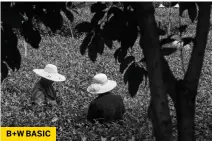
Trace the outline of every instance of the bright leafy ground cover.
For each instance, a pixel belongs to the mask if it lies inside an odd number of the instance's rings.
[[[24,55],[23,40],[19,39],[19,47],[22,57],[22,65],[20,70],[14,73],[11,73],[1,86],[1,126],[57,126],[57,140],[62,141],[78,140],[87,141],[93,140],[98,141],[104,141],[108,140],[119,141],[132,141],[136,140],[145,141],[152,141],[152,128],[146,113],[150,98],[150,91],[148,86],[145,88],[141,85],[139,92],[134,98],[129,97],[127,85],[124,84],[123,77],[119,71],[119,64],[115,62],[113,56],[114,50],[105,49],[105,53],[101,56],[99,56],[96,63],[92,63],[87,56],[82,56],[79,51],[79,47],[84,37],[83,35],[80,39],[73,39],[69,37],[65,37],[58,35],[53,36],[43,36],[38,51],[28,46],[27,58]],[[90,125],[86,120],[86,112],[89,102],[95,97],[86,93],[86,88],[90,83],[92,77],[98,72],[102,72],[107,74],[109,78],[117,81],[118,85],[113,92],[122,96],[126,107],[127,111],[124,117],[123,125],[111,124],[113,125],[103,126],[98,124]],[[211,37],[212,32],[210,30],[208,41],[208,45],[205,54],[204,64],[198,90],[195,124],[196,122],[195,132],[198,141],[208,141],[212,140],[212,98],[210,98],[212,94],[212,42]],[[66,75],[67,81],[60,83],[55,83],[55,87],[58,92],[59,106],[55,107],[50,107],[40,108],[36,107],[32,108],[30,105],[30,92],[34,83],[40,78],[31,71],[35,68],[43,68],[47,63],[51,63],[57,65],[60,73]],[[183,74],[180,61],[180,51],[168,56],[169,64],[177,78],[182,78]],[[164,27],[168,22],[168,9],[156,9],[156,19],[162,21]],[[80,14],[76,16],[76,21],[88,20],[91,16],[88,8],[79,10]],[[182,24],[189,24],[189,28],[186,35],[190,36],[194,36],[195,24],[192,24],[188,18],[183,18]],[[186,67],[192,50],[192,45],[191,48],[184,49],[184,63]],[[171,15],[172,26],[178,26],[178,19],[176,8]],[[174,128],[176,130],[176,125],[175,112],[172,103],[170,102]],[[142,53],[135,49],[134,54],[138,56]],[[117,48],[117,43],[113,48]],[[174,132],[175,137],[178,133]]]

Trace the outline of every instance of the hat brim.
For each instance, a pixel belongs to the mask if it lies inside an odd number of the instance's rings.
[[[43,70],[45,69],[34,69],[33,71],[38,75],[49,80],[57,82],[65,81],[66,79],[64,76],[58,73],[49,73],[45,71]]]
[[[92,94],[102,94],[106,92],[108,92],[115,88],[117,85],[117,83],[116,82],[112,80],[108,80],[107,83],[103,84],[105,85],[100,85],[98,86],[98,90],[93,91],[93,85],[94,85],[96,84],[91,84],[87,89],[88,92]]]

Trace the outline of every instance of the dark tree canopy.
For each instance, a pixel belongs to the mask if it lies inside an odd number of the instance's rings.
[[[39,23],[43,23],[46,26],[50,28],[53,33],[62,28],[63,23],[63,19],[61,13],[61,11],[65,13],[66,17],[72,22],[74,18],[72,12],[67,8],[66,3],[62,2],[24,2],[1,2],[1,10],[2,14],[1,19],[2,24],[1,25],[1,44],[2,50],[1,67],[2,65],[1,74],[2,74],[1,79],[2,80],[6,78],[8,73],[8,67],[14,71],[20,68],[21,60],[20,52],[17,48],[18,37],[19,35],[23,36],[26,42],[30,44],[34,48],[39,48],[39,44],[41,40],[41,35],[39,31]],[[68,2],[69,6],[73,3],[69,3]]]
[[[98,53],[101,54],[103,53],[105,45],[111,49],[112,49],[113,41],[118,41],[121,47],[115,50],[114,57],[120,64],[120,72],[124,74],[124,82],[129,84],[128,86],[130,94],[133,96],[136,94],[140,84],[143,80],[143,77],[147,77],[147,72],[144,67],[142,67],[141,63],[144,62],[145,58],[143,58],[139,61],[136,62],[134,56],[127,55],[131,50],[133,48],[136,41],[140,35],[142,39],[142,37],[139,33],[141,29],[139,27],[138,22],[135,11],[137,3],[130,3],[126,2],[120,3],[115,2],[107,4],[98,2],[91,6],[91,12],[95,14],[90,22],[82,22],[76,26],[76,30],[81,33],[86,33],[86,37],[80,47],[81,54],[84,55],[87,49],[90,60],[95,61]],[[168,48],[164,46],[174,41],[175,39],[171,38],[176,34],[172,34],[160,40],[161,44],[161,50],[163,55],[166,56],[173,53],[178,49],[175,47],[170,47]],[[189,12],[189,16],[193,22],[197,14],[196,3],[180,3],[180,16],[182,15],[183,11],[188,10]],[[192,42],[194,38],[190,37],[185,37],[181,39],[184,43],[184,46]],[[167,31],[158,26],[157,32],[158,31],[159,36],[167,35]],[[176,29],[181,33],[185,32],[188,25],[183,25]],[[174,6],[178,3],[170,3],[170,6]]]
[[[136,77],[138,73],[143,76],[147,76],[147,71],[142,67],[139,64],[144,58],[139,62],[135,62],[135,58],[132,56],[127,56],[127,52],[132,48],[139,35],[139,30],[137,18],[134,10],[136,3],[123,2],[125,3],[116,2],[110,3],[98,2],[91,5],[91,12],[95,14],[90,22],[83,22],[77,25],[76,29],[78,33],[86,33],[87,35],[80,47],[80,51],[83,56],[88,49],[88,55],[92,61],[95,61],[97,57],[97,53],[102,54],[104,50],[105,45],[111,49],[112,49],[113,41],[117,41],[120,43],[121,47],[116,50],[114,57],[120,64],[120,72],[126,74],[124,78],[126,84],[128,81],[128,73],[131,72],[136,76],[132,76],[132,80],[134,77],[137,81],[133,85],[129,87],[131,93],[133,96],[137,92],[135,88],[137,88],[142,80],[140,77]],[[62,28],[63,22],[61,11],[65,13],[66,17],[72,22],[74,19],[73,15],[69,8],[77,7],[72,3],[56,2],[31,2],[27,3],[17,2],[2,2],[2,26],[1,30],[2,36],[2,54],[3,54],[1,62],[2,66],[2,80],[7,77],[8,71],[8,67],[14,71],[20,68],[21,58],[17,45],[18,37],[17,31],[23,36],[26,42],[30,44],[34,48],[38,48],[41,40],[41,34],[39,30],[38,24],[41,23],[50,28],[53,33]],[[195,5],[195,3],[180,3],[180,13],[189,8],[191,20],[195,18],[197,11],[189,7]],[[177,50],[175,48],[162,48],[163,55],[169,55]],[[161,40],[161,44],[162,46],[173,41],[171,34],[166,38]],[[158,34],[162,36],[166,34],[165,30],[158,27]],[[192,41],[192,37],[183,39],[185,45]],[[187,26],[183,26],[178,29],[181,32],[185,31]],[[129,66],[129,70],[125,72],[125,71]],[[173,3],[171,5],[173,6],[177,3]]]

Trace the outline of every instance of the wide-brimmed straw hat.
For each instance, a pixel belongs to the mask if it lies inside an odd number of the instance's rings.
[[[101,73],[97,74],[93,77],[93,82],[87,89],[88,92],[92,94],[102,94],[106,92],[110,91],[116,87],[117,85],[117,83],[115,81],[111,80],[109,80],[105,74]]]
[[[62,75],[58,73],[58,70],[56,66],[52,64],[47,64],[44,69],[34,69],[33,71],[38,75],[49,80],[58,82],[60,81],[64,81],[66,80],[65,76]]]

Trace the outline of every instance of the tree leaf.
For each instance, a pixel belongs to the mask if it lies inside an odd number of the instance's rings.
[[[181,33],[185,31],[188,25],[181,25],[178,29]]]
[[[173,7],[177,4],[179,3],[177,2],[171,2],[171,7]]]
[[[72,8],[73,4],[73,2],[66,2],[67,9],[68,8]]]
[[[103,39],[101,37],[99,38],[99,42],[98,42],[98,53],[103,54],[104,51],[104,42]],[[99,35],[100,36],[100,35]]]
[[[197,10],[196,3],[194,2],[190,2],[189,5],[188,10],[188,14],[192,22],[194,22],[195,18],[196,20],[197,14]]]
[[[75,29],[78,33],[89,32],[92,30],[92,26],[90,22],[81,22],[83,23],[79,23],[75,28]]]
[[[164,39],[160,40],[161,46],[166,45],[164,44],[173,43],[171,42],[175,41],[175,39],[171,39],[171,36],[168,37]]]
[[[145,87],[146,87],[148,83],[148,73],[145,69],[144,74],[145,81],[144,86]]]
[[[127,141],[135,141],[135,137],[133,135],[132,138],[129,140]]]
[[[179,12],[181,17],[183,15],[181,14],[185,11],[184,10],[188,9],[189,5],[189,2],[179,2]]]
[[[194,41],[194,38],[190,37],[184,37],[186,38],[182,38],[183,44],[183,46],[185,46],[190,43]]]
[[[124,7],[124,9],[126,9],[134,4],[135,3],[129,2],[124,2],[122,3]]]
[[[135,66],[135,62],[133,62],[127,69],[124,74],[124,83],[127,84],[129,79],[129,75]]]
[[[20,68],[21,58],[20,52],[19,51],[17,47],[18,41],[17,37],[13,31],[10,25],[2,24],[1,35],[2,44],[1,45],[2,56],[1,61],[6,63],[13,71]]]
[[[5,63],[3,63],[2,59],[1,61],[1,82],[7,77],[8,73],[8,69]]]
[[[2,8],[1,21],[5,24],[9,25],[14,28],[20,28],[22,25],[22,21],[23,23],[24,19],[19,13],[14,10],[11,9],[13,8],[9,8],[5,6],[5,8]],[[0,3],[3,5],[4,5],[4,3]]]
[[[109,17],[111,14],[117,15],[117,16],[122,14],[123,11],[119,8],[117,7],[111,7],[108,11],[108,13],[107,13]]]
[[[162,50],[162,55],[165,56],[167,56],[173,53],[178,49],[176,48],[162,48],[161,52]]]
[[[100,3],[102,2],[98,2],[93,4],[92,4],[90,8],[92,13],[95,13],[100,12],[106,8],[107,8],[106,4]]]
[[[159,35],[159,36],[163,36],[166,35],[166,31],[162,29],[158,28],[157,27],[157,31]]]
[[[121,48],[118,48],[114,53],[114,57],[116,61],[117,61],[119,53],[121,52]]]
[[[71,11],[70,11],[65,8],[64,7],[63,11],[68,19],[69,19],[70,22],[73,22],[74,21],[74,17]]]
[[[107,14],[110,18],[109,17],[107,23],[106,21],[101,32],[102,37],[110,40],[121,40],[121,39],[123,36],[123,34],[126,28],[125,27],[126,23],[125,25],[126,21],[126,18],[123,12],[123,11],[116,7],[116,8],[114,7],[109,10],[108,14]],[[111,9],[118,9],[119,12],[116,12]],[[111,12],[112,16],[111,18],[110,14]]]
[[[128,81],[128,89],[131,96],[134,97],[136,94],[139,88],[139,87],[143,80],[144,74],[145,76],[146,71],[145,69],[137,65],[135,65],[132,69],[129,74]]]
[[[123,73],[125,69],[129,66],[129,64],[135,60],[135,57],[133,56],[127,56],[124,60],[120,65],[120,72]]]
[[[47,13],[44,14],[40,16],[39,17],[44,24],[51,29],[51,30],[54,34],[56,31],[57,30],[61,29],[61,28],[63,24],[63,19],[60,13],[60,10],[56,8],[54,9],[53,10],[50,6],[52,5],[48,5]],[[56,19],[58,20],[55,20]]]
[[[196,3],[194,2],[181,2],[179,3],[180,7],[180,16],[182,16],[183,11],[187,9],[188,9],[188,13],[190,18],[192,22],[196,19],[197,15],[197,10]]]
[[[124,46],[132,47],[135,43],[138,35],[138,31],[137,24],[134,20],[134,22],[132,21],[128,21],[128,26],[126,26],[123,30],[125,31],[120,35],[122,35],[121,40],[121,44],[124,44]]]
[[[101,29],[101,33],[102,37],[110,40],[121,40],[123,36],[123,34],[126,28],[125,23],[126,22],[123,15],[113,15],[115,16],[111,17],[109,21],[105,22],[105,24],[102,30]]]
[[[105,13],[106,12],[101,11],[96,13],[95,13],[91,20],[91,24],[94,26],[97,26],[99,22],[103,17]]]
[[[55,122],[59,120],[59,118],[57,116],[55,117],[51,120],[51,122]]]
[[[139,62],[145,63],[146,61],[145,57],[143,57]]]
[[[103,38],[110,41],[111,39],[111,41],[116,40],[117,36],[119,36],[119,34],[117,30],[115,30],[115,28],[111,22],[106,22],[104,27],[102,31],[101,30],[101,34]]]
[[[21,61],[21,55],[17,47],[12,50],[14,51],[11,51],[11,55],[10,58],[6,59],[6,61],[10,68],[14,71],[20,69]]]
[[[91,61],[95,62],[97,57],[98,47],[99,38],[101,38],[96,34],[95,34],[91,42],[88,46],[88,55],[91,60]]]
[[[113,43],[113,41],[108,39],[105,39],[104,37],[104,42],[107,46],[108,47],[111,49],[112,49]]]
[[[101,141],[106,141],[108,139],[101,136]]]
[[[91,39],[92,39],[94,34],[92,33],[94,32],[89,32],[84,39],[81,45],[80,46],[80,52],[83,56],[85,54],[86,48],[87,50],[89,43],[90,45]]]
[[[85,136],[81,136],[82,141],[87,141],[87,137]]]
[[[119,63],[123,62],[123,61],[127,54],[127,50],[123,49],[121,49],[121,51],[118,55],[118,61]]]
[[[39,44],[41,40],[41,37],[39,31],[33,28],[32,22],[29,20],[27,21],[25,21],[22,26],[22,34],[24,37],[26,42],[28,42],[32,47],[37,49],[38,47],[39,49]]]
[[[114,141],[116,138],[117,137],[111,137],[111,141]]]

